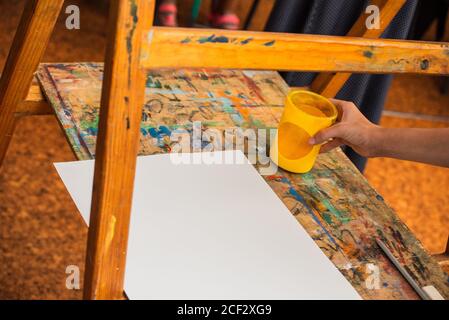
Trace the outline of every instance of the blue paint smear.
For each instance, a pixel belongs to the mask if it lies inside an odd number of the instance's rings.
[[[156,138],[158,137],[158,131],[154,128],[150,128],[148,129],[148,133],[149,133],[151,137]]]
[[[159,129],[157,129],[153,127],[148,129],[148,133],[149,133],[151,137],[159,139],[165,136],[170,136],[171,134],[171,132],[169,128],[165,126],[160,126]]]
[[[274,45],[275,44],[275,40],[272,40],[272,41],[264,43],[264,46],[270,47]]]
[[[289,193],[306,208],[311,215],[315,222],[321,227],[324,232],[332,242],[333,243],[338,247],[336,248],[340,248],[336,241],[335,240],[332,236],[322,224],[311,208],[308,205],[303,197],[292,187],[289,188]],[[287,179],[288,183],[290,182]]]
[[[169,136],[171,135],[171,132],[169,128],[165,126],[160,126],[159,129],[159,131],[162,135]]]
[[[91,135],[96,136],[98,133],[98,128],[94,127],[96,128],[92,127],[89,127],[86,129],[89,135]]]
[[[223,43],[228,43],[229,41],[229,39],[228,38],[224,36],[221,36],[216,38],[215,37],[214,42]]]
[[[380,201],[384,201],[384,199],[381,195],[377,194],[376,197],[376,199]]]
[[[243,40],[240,42],[242,45],[246,45],[247,44],[253,40],[253,38],[250,38]]]
[[[208,37],[198,39],[198,43],[202,44],[207,43],[228,43],[229,41],[229,39],[227,37],[223,36],[218,36],[218,37],[214,34]]]

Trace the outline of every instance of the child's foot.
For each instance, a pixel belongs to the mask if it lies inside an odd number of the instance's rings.
[[[240,24],[240,20],[237,15],[236,15],[232,13],[228,13],[220,14],[215,13],[211,14],[209,19],[210,23],[213,28],[217,28],[231,30],[236,30],[238,29]]]
[[[177,8],[175,4],[161,4],[158,8],[158,18],[159,22],[162,26],[169,27],[177,27]]]

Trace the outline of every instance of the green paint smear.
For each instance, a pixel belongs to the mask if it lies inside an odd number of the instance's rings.
[[[153,81],[153,79],[151,76],[147,78],[146,85],[147,88],[153,88],[162,89],[162,85],[160,81],[158,80]]]
[[[94,129],[98,128],[99,118],[100,117],[96,117],[94,120],[90,120],[82,119],[80,121],[80,128],[84,131],[89,128]]]
[[[337,210],[334,206],[329,200],[329,199],[324,198],[318,188],[315,186],[314,181],[315,180],[312,174],[308,173],[302,175],[303,179],[307,184],[309,188],[314,194],[319,195],[319,198],[321,202],[332,215],[334,216],[343,224],[348,222],[351,221],[351,218],[346,216],[346,213],[341,211]],[[333,224],[331,216],[327,213],[323,213],[322,215],[325,220],[330,224]]]
[[[333,225],[332,217],[327,213],[323,213],[322,216],[325,221],[330,225]]]

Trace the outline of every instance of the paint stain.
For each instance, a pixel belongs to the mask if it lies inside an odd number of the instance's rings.
[[[336,241],[329,232],[323,225],[319,219],[315,214],[313,211],[302,196],[292,187],[290,187],[289,190],[289,194],[292,196],[306,208],[309,213],[312,217],[313,220],[319,225],[322,230],[327,236],[332,243],[338,248],[339,248],[339,246]]]
[[[245,45],[249,43],[254,39],[252,38],[247,38],[249,39],[242,40],[240,43],[243,45]]]
[[[188,37],[184,39],[180,42],[184,44],[192,42],[190,41],[192,40]]]
[[[421,61],[420,66],[422,70],[427,70],[429,68],[430,64],[429,60],[427,59],[425,59]]]
[[[368,58],[372,58],[374,54],[372,54],[374,53],[368,50],[367,50],[363,52],[363,55]]]
[[[229,39],[227,37],[223,36],[215,36],[215,34],[212,35],[208,37],[199,38],[198,43],[202,44],[207,43],[229,43]]]
[[[335,225],[332,218],[335,217],[339,223],[344,224],[350,222],[352,219],[348,216],[347,212],[343,212],[339,210],[332,204],[328,198],[322,196],[322,194],[319,189],[316,185],[314,181],[314,177],[309,173],[303,174],[303,179],[306,183],[306,184],[310,191],[315,195],[317,195],[322,205],[327,209],[326,213],[330,215],[325,220],[332,225]],[[323,219],[324,217],[324,213],[322,213]],[[328,222],[328,220],[331,221],[332,222]]]
[[[160,81],[157,79],[152,78],[154,77],[149,76],[147,77],[146,86],[147,88],[151,88],[162,89],[162,85]]]
[[[321,199],[322,204],[323,204],[330,213],[338,219],[338,221],[344,224],[349,222],[352,220],[351,218],[347,216],[345,212],[341,212],[333,206],[331,202],[327,199]]]
[[[244,74],[243,81],[244,79],[244,82],[248,87],[252,93],[264,103],[266,103],[266,101],[262,92],[258,85],[254,82],[251,78]]]
[[[332,217],[327,213],[323,213],[322,216],[323,218],[326,222],[327,223],[331,225],[332,225],[333,221],[332,222]]]
[[[127,45],[128,61],[129,65],[128,70],[128,86],[132,85],[131,84],[131,72],[132,52],[132,39],[134,35],[137,26],[138,18],[137,12],[138,12],[137,4],[136,4],[135,0],[132,0],[131,3],[130,13],[132,17],[132,22],[133,22],[132,26],[127,35],[126,40]]]
[[[268,47],[272,47],[275,43],[275,40],[274,40],[264,43],[264,46]]]
[[[158,130],[154,127],[149,128],[148,131],[151,137],[158,139],[162,139],[165,136],[169,136],[171,135],[171,131],[168,127],[164,126],[159,126]]]

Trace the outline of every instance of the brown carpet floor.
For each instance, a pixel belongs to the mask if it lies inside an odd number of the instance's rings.
[[[83,270],[86,229],[52,164],[53,162],[75,160],[57,123],[53,117],[27,117],[19,121],[0,176],[0,299],[81,299],[81,291],[72,291],[65,288],[67,265],[77,265]],[[425,165],[390,159],[371,159],[365,174],[372,184],[414,232],[430,252],[443,251],[449,228],[449,215],[446,210],[449,206],[449,170]],[[102,61],[104,52],[106,23],[105,14],[87,1],[74,0],[70,2],[81,6],[81,30],[69,31],[64,28],[64,15],[60,20],[43,61]],[[387,103],[387,110],[449,117],[449,97],[440,95],[437,90],[436,78],[409,76],[397,76],[394,81]],[[24,1],[0,0],[0,67],[3,67]],[[436,121],[416,120],[416,115],[383,116],[382,125],[395,127],[408,126],[438,127],[449,126],[447,118],[440,118]]]

